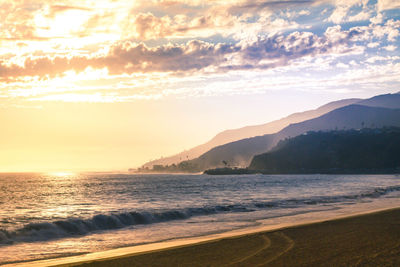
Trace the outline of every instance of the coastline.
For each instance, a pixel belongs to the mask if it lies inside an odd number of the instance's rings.
[[[208,169],[203,172],[203,174],[212,175],[249,175],[253,174],[276,175],[287,175],[322,174],[329,174],[336,175],[334,174],[347,175],[385,175],[385,174],[389,175],[391,174],[396,175],[400,174],[400,168],[376,169],[309,169],[289,171],[273,171],[252,169],[246,168],[215,168],[213,169]]]
[[[3,265],[8,267],[15,266],[25,266],[30,267],[47,266],[111,266],[116,263],[119,266],[126,266],[126,261],[132,261],[139,257],[145,259],[144,264],[152,264],[150,266],[158,266],[156,262],[150,263],[145,261],[152,258],[156,255],[173,254],[177,254],[187,250],[192,250],[200,246],[206,250],[218,243],[226,243],[230,246],[235,243],[249,244],[255,244],[266,241],[271,242],[271,237],[264,236],[273,234],[272,239],[278,238],[278,242],[290,244],[290,238],[276,236],[278,232],[293,231],[298,231],[295,229],[309,228],[313,229],[327,223],[333,224],[348,220],[352,221],[357,220],[365,221],[365,217],[371,216],[378,219],[383,216],[383,221],[387,221],[387,214],[396,214],[400,219],[400,208],[397,204],[389,207],[366,210],[355,210],[351,213],[351,209],[344,209],[340,211],[332,213],[323,219],[324,213],[313,212],[311,217],[307,214],[303,214],[292,216],[291,222],[283,222],[286,220],[278,220],[268,225],[262,223],[258,226],[209,235],[172,240],[129,247],[119,248],[75,256],[9,264]],[[182,256],[176,255],[170,255],[171,260],[176,260]],[[192,256],[182,255],[186,260]],[[247,253],[245,250],[250,246],[246,246],[242,253]],[[218,246],[212,250],[218,252]],[[273,259],[279,254],[274,253]],[[400,221],[396,224],[400,224]]]

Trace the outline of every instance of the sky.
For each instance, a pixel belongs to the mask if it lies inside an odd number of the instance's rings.
[[[281,118],[295,112],[312,109],[331,101],[352,97],[367,98],[375,95],[400,91],[400,0],[297,0],[293,1],[255,0],[210,1],[166,0],[129,1],[107,0],[78,1],[22,0],[0,0],[0,172],[31,171],[89,171],[124,170],[142,165],[149,160],[171,155],[205,142],[223,130],[264,123]]]

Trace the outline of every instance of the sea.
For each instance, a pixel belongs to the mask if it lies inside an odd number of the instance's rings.
[[[400,175],[263,175],[259,174],[247,175],[225,175],[217,176],[198,174],[193,175],[173,174],[81,173],[2,173],[0,177],[0,264],[15,263],[84,254],[118,248],[178,239],[202,236],[265,225],[271,225],[284,222],[294,222],[299,218],[327,219],[330,214],[345,215],[355,211],[361,212],[377,209],[400,206]]]

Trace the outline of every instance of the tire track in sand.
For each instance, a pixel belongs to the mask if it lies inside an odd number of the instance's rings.
[[[249,255],[225,266],[265,266],[267,265],[293,248],[295,242],[282,232],[275,232],[273,233],[265,234],[261,236],[265,241],[264,245],[260,248]]]

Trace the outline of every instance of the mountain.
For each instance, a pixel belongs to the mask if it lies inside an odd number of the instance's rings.
[[[239,140],[252,137],[275,133],[281,130],[285,127],[291,124],[318,117],[338,108],[359,102],[361,99],[352,98],[354,99],[347,99],[331,102],[316,109],[292,114],[282,119],[259,125],[247,126],[242,128],[227,130],[218,134],[208,142],[188,150],[172,156],[151,161],[144,164],[143,167],[147,167],[152,168],[153,165],[168,165],[175,164],[190,159],[196,158],[213,148],[222,145]],[[264,152],[265,150],[260,152]]]
[[[397,94],[388,94],[380,95],[367,99],[357,102],[357,104],[362,105],[374,107],[382,107],[395,109],[399,109],[400,107],[400,93],[395,93]]]
[[[241,140],[216,147],[205,153],[196,159],[188,161],[192,166],[196,166],[199,170],[229,166],[236,166],[245,167],[249,165],[253,156],[259,154],[266,152],[277,144],[281,140],[303,134],[309,131],[325,131],[349,129],[358,129],[366,127],[371,128],[379,128],[387,126],[395,126],[400,127],[400,109],[394,109],[356,105],[349,105],[332,111],[317,118],[289,125],[282,130],[275,134],[270,134]]]
[[[282,141],[272,151],[259,155],[254,156],[248,169],[260,171],[264,173],[387,173],[400,172],[400,128],[383,128],[381,129],[370,129],[339,131],[321,132],[312,132]]]
[[[279,132],[278,139],[297,136],[306,132],[311,131],[347,129],[358,129],[366,127],[371,128],[378,128],[386,126],[397,126],[400,122],[400,109],[393,109],[377,107],[373,107],[360,105],[350,105],[345,107],[337,109],[322,116],[315,119],[309,120],[299,123],[292,124]]]

